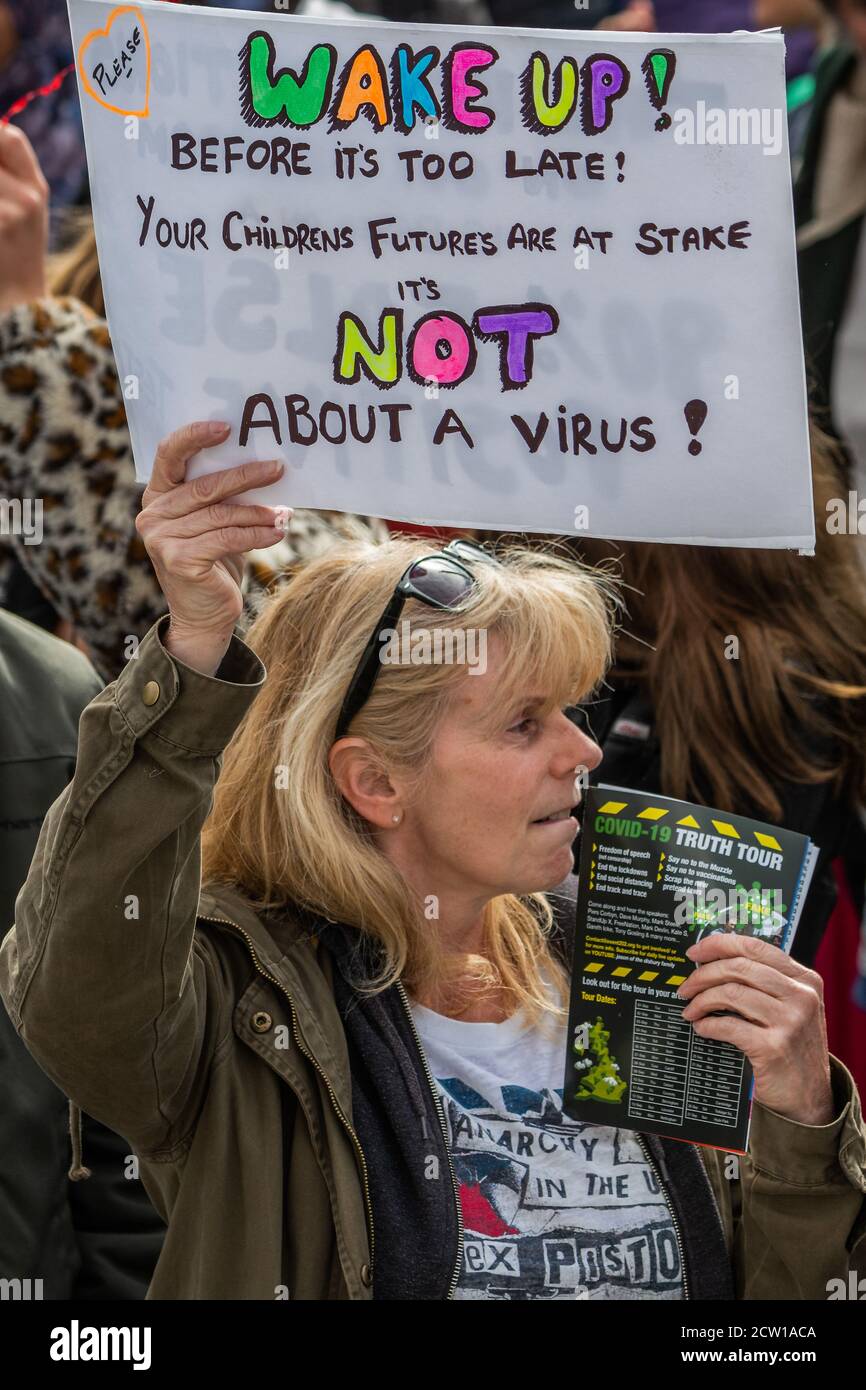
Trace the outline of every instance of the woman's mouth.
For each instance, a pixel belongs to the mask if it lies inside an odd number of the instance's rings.
[[[570,807],[550,813],[547,817],[536,819],[530,823],[535,826],[562,825],[569,825],[572,833],[576,833],[577,829],[577,820],[572,816]]]

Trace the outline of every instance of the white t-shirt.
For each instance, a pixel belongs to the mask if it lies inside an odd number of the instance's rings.
[[[459,1188],[464,1226],[464,1254],[455,1299],[682,1299],[680,1250],[668,1205],[656,1174],[631,1131],[575,1122],[562,1112],[567,1027],[563,1024],[555,1041],[528,1025],[523,1009],[501,1023],[474,1023],[450,1019],[413,1002],[413,1017],[446,1113],[451,1158]]]

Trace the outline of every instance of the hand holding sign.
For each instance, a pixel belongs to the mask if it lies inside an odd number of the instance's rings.
[[[230,427],[216,422],[196,422],[174,432],[160,444],[136,526],[151,559],[172,616],[165,648],[188,666],[212,676],[229,646],[234,625],[242,610],[241,581],[245,551],[273,545],[285,535],[289,514],[285,508],[236,504],[228,500],[244,490],[273,483],[283,474],[281,460],[253,462],[185,482],[187,464],[199,450],[224,442]]]

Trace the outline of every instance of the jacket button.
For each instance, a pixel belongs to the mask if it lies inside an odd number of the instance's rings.
[[[144,686],[142,692],[142,700],[145,706],[153,706],[157,701],[160,695],[160,687],[157,681],[150,680]]]
[[[259,1033],[264,1033],[270,1030],[273,1024],[272,1016],[267,1011],[258,1011],[252,1016],[251,1023],[254,1030]]]
[[[360,1273],[360,1277],[364,1285],[369,1288],[372,1284],[372,1272],[369,1265],[365,1263],[361,1268]]]

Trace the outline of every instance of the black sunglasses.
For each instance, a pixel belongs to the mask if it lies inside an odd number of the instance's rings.
[[[381,636],[384,631],[394,628],[408,599],[413,598],[434,609],[445,610],[455,608],[475,586],[474,576],[460,561],[502,564],[497,558],[472,542],[456,539],[449,542],[442,551],[414,560],[401,577],[363,652],[344,699],[336,726],[335,741],[343,737],[354,718],[369,698],[381,666]]]

